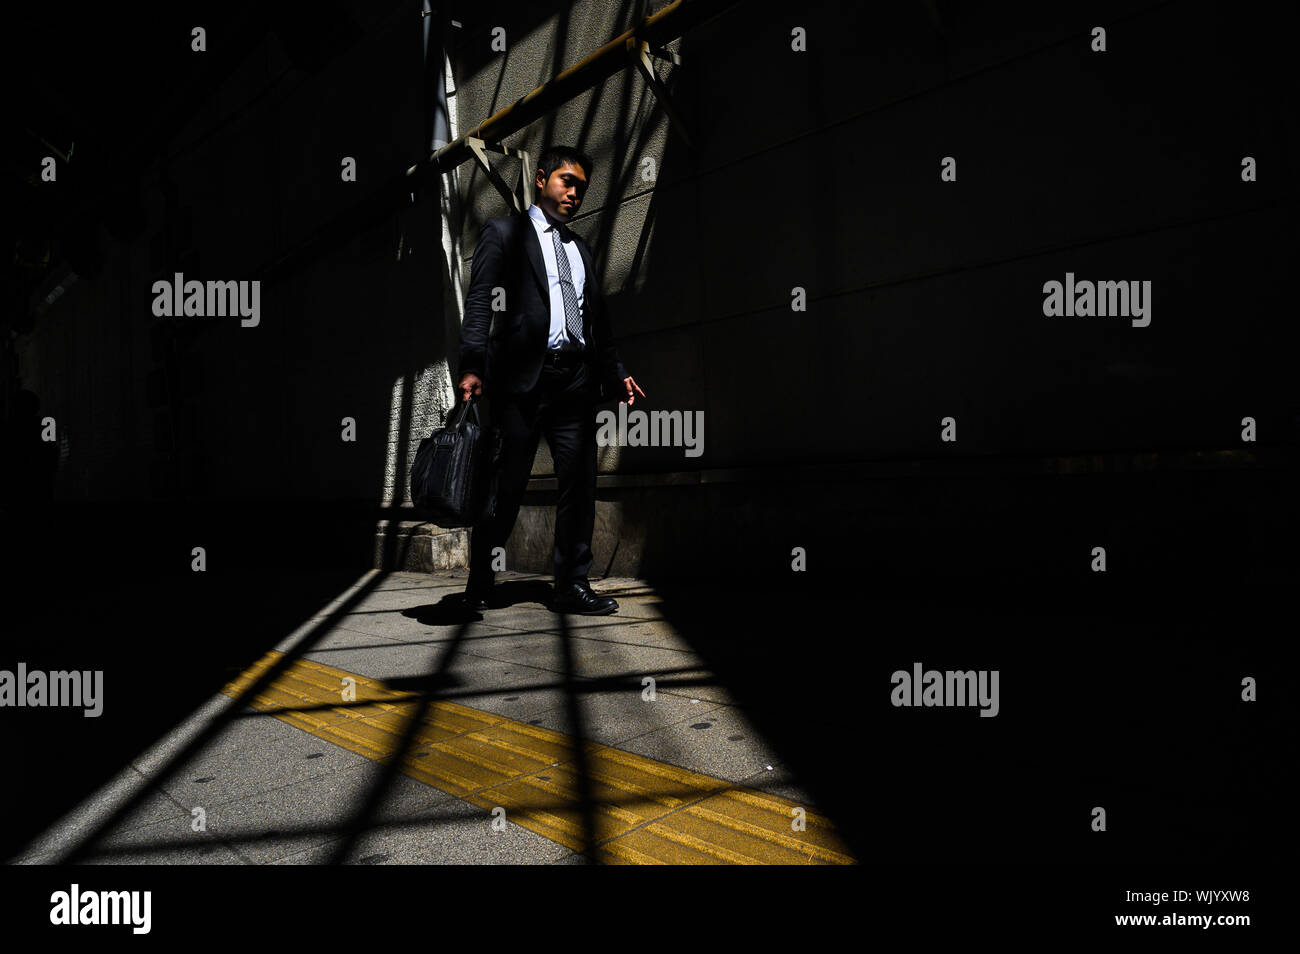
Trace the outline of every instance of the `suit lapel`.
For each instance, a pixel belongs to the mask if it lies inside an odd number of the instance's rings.
[[[523,229],[523,238],[526,255],[539,288],[543,301],[549,302],[549,290],[544,260],[536,230],[529,215],[526,213],[521,216],[517,216],[517,227]]]
[[[592,336],[594,301],[592,290],[595,279],[595,271],[592,261],[585,244],[575,234],[574,239],[585,267],[585,280],[583,302],[583,334],[589,346],[594,344]]]

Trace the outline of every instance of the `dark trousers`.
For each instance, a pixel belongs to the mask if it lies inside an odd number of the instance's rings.
[[[598,397],[593,369],[581,359],[559,368],[546,361],[535,389],[522,395],[490,395],[491,422],[502,429],[502,443],[495,518],[475,524],[471,530],[470,561],[470,586],[480,586],[493,580],[492,549],[504,546],[513,529],[531,471],[540,435],[544,433],[553,457],[558,487],[554,545],[554,580],[557,588],[576,582],[586,582],[593,559],[591,544],[594,526],[596,465],[596,425],[594,412]]]

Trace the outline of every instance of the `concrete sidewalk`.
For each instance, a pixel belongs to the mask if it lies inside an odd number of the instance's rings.
[[[618,614],[604,617],[559,616],[546,609],[549,578],[527,574],[498,573],[497,590],[505,605],[475,615],[460,606],[465,570],[372,572],[254,660],[240,677],[178,727],[159,727],[159,740],[105,787],[31,843],[15,862],[165,863],[581,863],[584,845],[602,862],[846,863],[852,859],[834,829],[690,646],[660,612],[655,591],[635,579],[594,580],[595,591],[618,599]]]

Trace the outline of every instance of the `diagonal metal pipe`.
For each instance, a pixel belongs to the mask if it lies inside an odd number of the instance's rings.
[[[484,120],[422,162],[408,169],[406,175],[411,181],[421,181],[429,175],[445,172],[472,157],[466,140],[476,138],[489,142],[498,142],[616,73],[636,63],[632,57],[642,41],[659,47],[683,35],[686,31],[740,1],[738,0],[675,0],[671,4],[610,41],[533,91]]]
[[[473,157],[468,141],[471,137],[497,143],[595,86],[608,77],[635,64],[641,42],[660,47],[741,1],[737,0],[677,0],[616,37],[515,102],[498,111],[406,171],[386,181],[367,198],[321,227],[315,234],[260,268],[255,277],[265,281],[281,278],[396,211],[413,203],[415,193],[433,176],[446,172]]]

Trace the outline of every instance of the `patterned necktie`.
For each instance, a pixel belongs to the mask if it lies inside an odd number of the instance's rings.
[[[575,288],[573,283],[569,260],[561,240],[558,226],[551,226],[558,275],[565,308],[565,326],[575,346],[581,347],[582,320]]]

